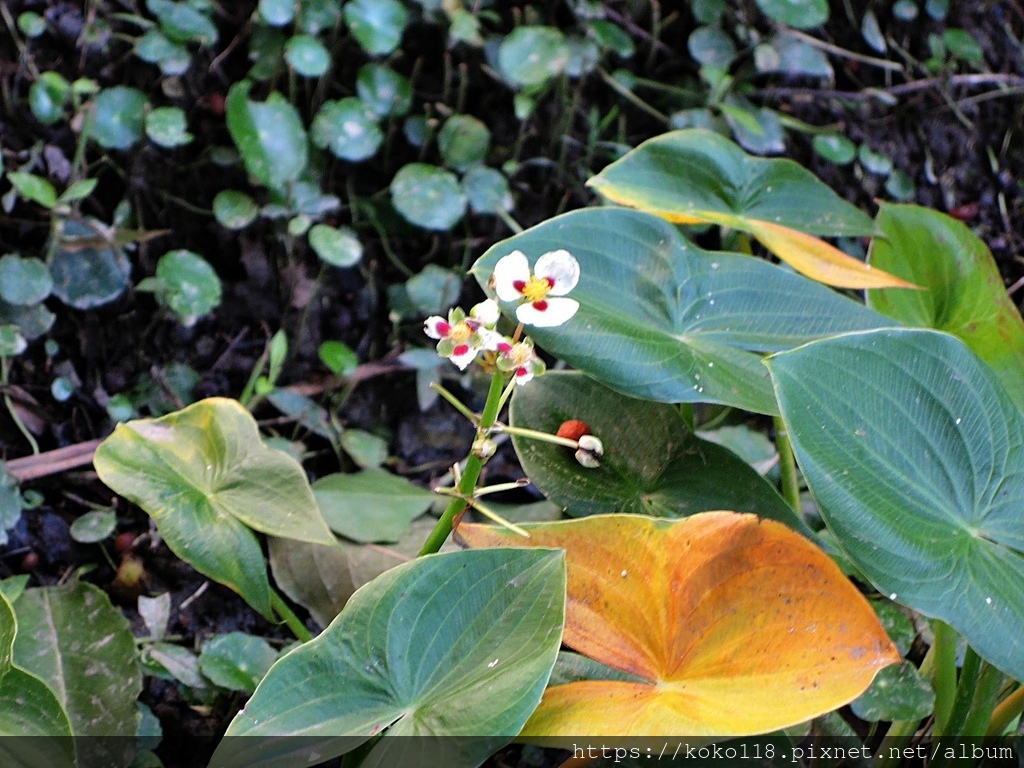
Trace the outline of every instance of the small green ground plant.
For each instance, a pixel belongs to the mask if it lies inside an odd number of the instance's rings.
[[[922,207],[884,203],[874,220],[847,203],[795,162],[754,158],[716,134],[693,129],[655,137],[589,181],[610,203],[559,216],[492,246],[471,269],[487,300],[424,322],[438,353],[463,370],[489,376],[484,408],[476,414],[442,386],[434,388],[476,428],[472,450],[433,495],[386,471],[364,440],[348,440],[361,469],[309,482],[299,460],[263,440],[254,419],[238,401],[212,397],[165,416],[122,423],[96,452],[95,471],[115,492],[146,510],[170,550],[210,579],[233,589],[264,617],[287,624],[299,642],[281,653],[244,635],[218,637],[194,655],[165,638],[166,604],[139,604],[150,633],[144,653],[148,672],[253,694],[231,725],[211,764],[292,766],[344,754],[345,765],[478,765],[512,740],[683,735],[714,741],[766,734],[792,757],[806,733],[853,734],[835,711],[846,705],[866,724],[874,766],[893,765],[911,744],[928,743],[941,763],[965,740],[1014,737],[1024,704],[1022,485],[1024,323],[1007,296],[985,245],[958,221]],[[0,707],[3,734],[106,735],[140,731],[131,630],[102,594],[84,583],[30,589],[7,580],[1,602],[0,700],[32,702],[33,710]],[[486,498],[510,486],[485,484],[487,462],[510,437],[527,475],[551,503],[510,511]],[[133,751],[120,743],[54,741],[49,765],[127,764]],[[738,413],[773,423],[768,465],[778,465],[779,487],[734,451],[757,454],[765,446],[722,424]],[[738,233],[745,252],[705,250],[689,236],[710,224]],[[853,260],[821,237],[870,237],[869,262]],[[372,562],[358,544],[393,544],[409,561]],[[459,736],[416,753],[402,736]],[[315,639],[292,606],[302,605],[323,629]],[[97,637],[79,635],[84,610]],[[757,241],[782,264],[754,256]],[[496,525],[469,523],[470,509]],[[441,551],[451,537],[467,549]],[[35,635],[44,621],[60,631]],[[273,359],[264,394],[273,391]]]

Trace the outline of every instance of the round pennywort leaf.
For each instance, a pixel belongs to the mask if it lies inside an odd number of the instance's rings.
[[[309,244],[323,261],[337,267],[351,267],[358,263],[362,257],[363,247],[354,231],[347,227],[337,228],[327,225],[319,224],[313,226],[309,231]]]
[[[238,190],[223,190],[215,196],[213,203],[213,213],[218,222],[224,227],[234,230],[242,229],[249,225],[258,215],[258,207],[250,196]]]
[[[329,151],[339,158],[355,162],[367,159],[375,154],[383,140],[383,134],[376,121],[376,115],[366,104],[356,97],[348,97],[338,101],[328,101],[323,105],[313,121],[312,130],[312,137],[314,144]]]
[[[467,201],[456,177],[449,172],[431,165],[422,163],[410,163],[397,172],[390,185],[393,204],[400,214],[410,222],[426,229],[445,231],[454,226],[464,216]]]

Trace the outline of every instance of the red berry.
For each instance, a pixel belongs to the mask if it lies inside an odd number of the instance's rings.
[[[557,436],[563,438],[578,441],[581,436],[592,434],[588,424],[579,420],[567,420],[559,428],[557,432]]]
[[[137,537],[136,534],[129,532],[124,532],[117,536],[114,541],[114,548],[117,553],[122,554],[130,550],[133,546]]]
[[[21,569],[23,572],[32,571],[38,567],[40,559],[39,555],[33,551],[29,551],[23,558],[21,564]]]

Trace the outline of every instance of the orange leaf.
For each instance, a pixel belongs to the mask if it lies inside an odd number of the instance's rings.
[[[921,287],[883,271],[850,256],[817,237],[770,222],[747,220],[745,228],[773,253],[800,273],[817,281],[834,287],[855,289],[868,288],[906,288],[923,290]]]
[[[462,525],[458,533],[471,546],[525,546],[566,548],[568,569],[565,644],[605,664],[637,676],[649,682],[586,681],[551,687],[522,733],[527,737],[567,735],[752,735],[791,726],[841,706],[865,691],[879,669],[899,661],[899,656],[868,603],[826,554],[784,525],[751,515],[710,511],[676,521],[629,515],[603,515],[568,521],[528,525],[529,541],[490,526]]]

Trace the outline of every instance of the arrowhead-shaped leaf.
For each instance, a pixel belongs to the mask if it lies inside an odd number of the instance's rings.
[[[808,277],[834,286],[849,288],[884,287],[912,287],[910,283],[871,267],[845,254],[813,235],[873,235],[875,230],[869,217],[834,193],[814,175],[791,160],[751,157],[729,140],[712,131],[692,129],[668,133],[646,141],[587,182],[612,202],[647,211],[677,223],[713,223],[751,233],[777,256]]]
[[[523,526],[530,532],[529,540],[493,527],[463,524],[457,531],[472,546],[565,547],[568,572],[565,643],[585,655],[644,681],[590,680],[551,687],[524,729],[523,738],[579,734],[640,736],[673,733],[711,736],[760,734],[799,723],[845,704],[865,690],[879,669],[900,659],[869,604],[824,552],[780,523],[731,512],[707,512],[677,522],[630,515],[593,516],[585,519]]]
[[[962,223],[941,213],[917,206],[882,203],[876,222],[884,237],[873,241],[869,258],[870,263],[926,287],[928,291],[873,290],[866,293],[869,306],[909,326],[939,329],[958,336],[992,368],[1018,407],[1024,410],[1024,322],[1016,305],[1008,296],[999,271],[987,246]]]
[[[152,517],[171,550],[202,573],[238,592],[257,610],[270,617],[270,594],[263,554],[250,528],[273,535],[333,546],[336,540],[322,518],[302,467],[285,453],[265,447],[250,414],[235,401],[213,397],[158,419],[142,419],[121,424],[96,451],[95,468],[101,479],[116,492],[145,509]]]
[[[929,617],[941,619],[959,631],[984,659],[1018,680],[1024,675],[1024,418],[990,370],[958,338],[936,331],[894,329],[841,336],[772,357],[769,364],[798,459],[825,520],[846,552],[881,592]]]
[[[14,611],[6,596],[0,591],[0,764],[14,768],[35,768],[42,765],[69,768],[75,764],[75,753],[70,722],[61,702],[41,679],[13,664],[13,647],[18,629]],[[8,738],[26,736],[35,738]]]
[[[603,443],[605,451],[600,468],[585,469],[576,460],[572,449],[515,435],[514,443],[525,473],[546,496],[573,516],[618,512],[676,518],[708,510],[731,509],[775,519],[809,534],[809,530],[770,484],[734,454],[720,446],[694,436],[673,406],[630,398],[609,389],[578,372],[552,372],[517,390],[511,404],[512,425],[553,434],[568,419],[582,420]]]
[[[768,263],[738,254],[703,251],[683,237],[676,227],[653,215],[617,208],[583,210],[559,216],[490,248],[472,269],[477,279],[485,288],[497,261],[515,249],[524,252],[532,263],[545,252],[567,248],[580,263],[580,279],[570,296],[581,304],[578,313],[562,327],[529,329],[529,333],[545,350],[614,389],[636,397],[667,402],[716,402],[766,414],[777,411],[768,379],[755,351],[779,351],[826,335],[892,324],[889,320],[819,284]],[[502,308],[511,315],[516,307],[508,302]]]
[[[131,759],[135,745],[125,736],[135,736],[139,718],[136,701],[143,687],[134,637],[126,619],[111,603],[106,594],[92,585],[79,582],[57,587],[46,587],[26,590],[17,601],[18,632],[14,645],[14,660],[17,665],[41,680],[56,694],[66,713],[74,736],[78,744],[78,764],[84,768],[127,764]]]
[[[354,594],[342,612],[319,637],[278,660],[230,726],[226,736],[253,735],[261,739],[225,739],[210,765],[220,766],[307,766],[310,758],[294,737],[318,737],[315,751],[320,761],[350,750],[383,731],[385,736],[374,746],[362,766],[413,766],[431,764],[473,768],[517,734],[540,699],[558,653],[564,616],[565,568],[562,553],[550,551],[491,550],[431,555],[391,569]],[[443,759],[430,763],[410,761],[408,741],[392,736],[479,736],[438,741],[435,746],[446,751]]]
[[[329,475],[318,480],[313,486],[314,495],[325,520],[336,533],[358,542],[396,542],[409,530],[410,523],[426,511],[437,498],[434,494],[384,470],[370,469],[358,473]]]

